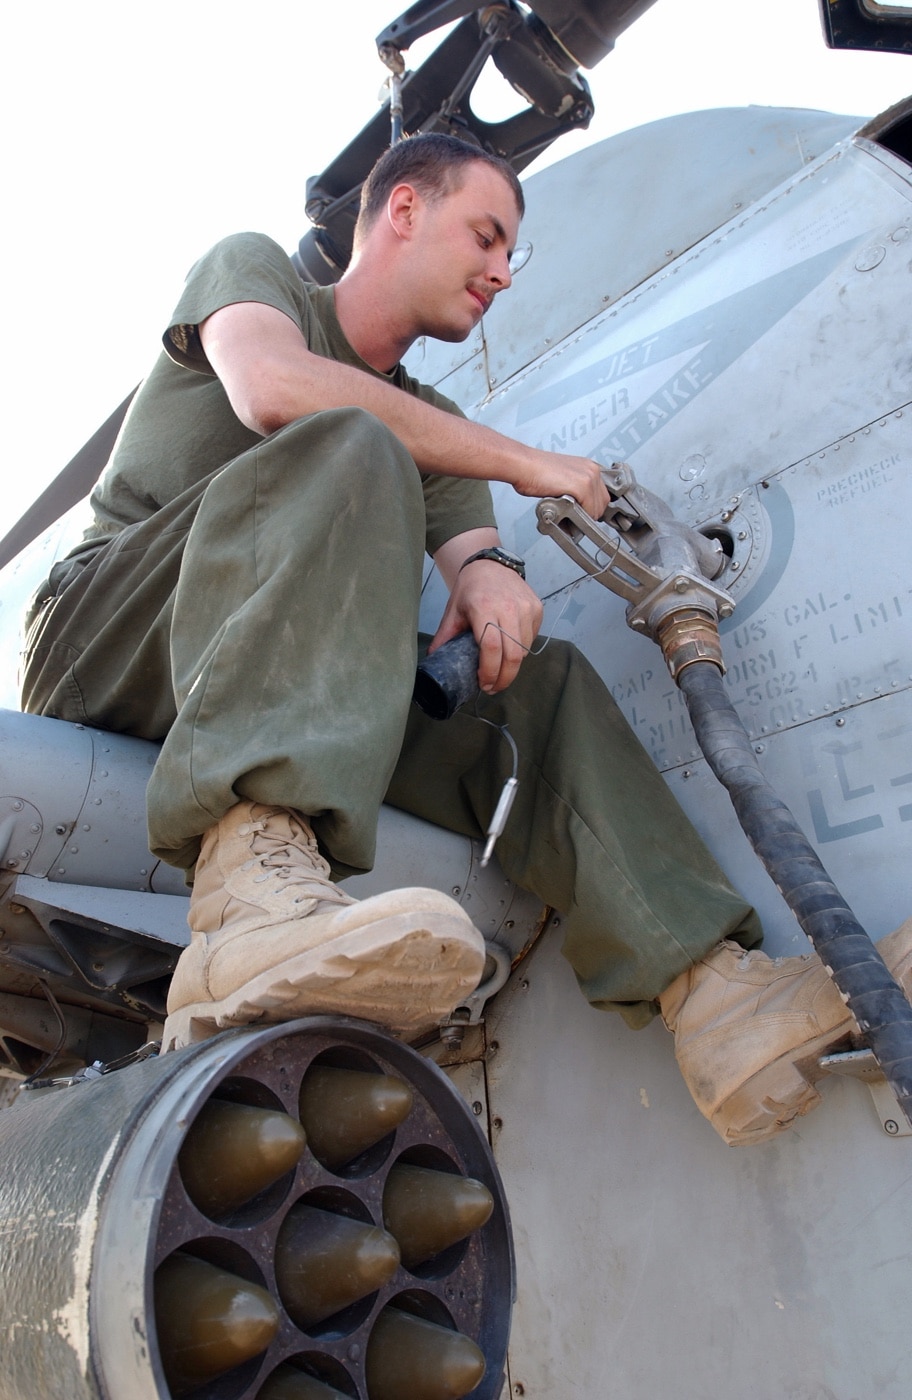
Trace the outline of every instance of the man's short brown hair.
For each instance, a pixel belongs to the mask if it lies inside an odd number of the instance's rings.
[[[484,163],[499,172],[512,189],[520,217],[525,213],[524,195],[516,173],[505,160],[479,147],[442,133],[430,133],[404,139],[386,151],[375,164],[362,187],[360,209],[355,231],[355,242],[365,234],[385,207],[391,191],[402,182],[413,185],[423,197],[431,202],[452,193],[461,186],[464,170],[472,163]]]

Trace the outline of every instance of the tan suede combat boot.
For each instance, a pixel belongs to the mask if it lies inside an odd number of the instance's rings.
[[[675,1052],[681,1072],[698,1108],[728,1144],[741,1145],[765,1141],[821,1102],[815,1083],[822,1075],[818,1059],[858,1029],[836,987],[817,955],[774,959],[760,952],[748,952],[727,940],[671,984],[659,998],[662,1017],[675,1036]],[[908,998],[912,992],[912,918],[876,946]]]
[[[169,994],[162,1049],[174,1049],[205,1038],[225,1027],[288,1020],[308,1014],[344,1014],[375,1022],[396,1033],[414,1035],[439,1023],[480,980],[485,960],[484,939],[459,906],[446,895],[429,889],[401,889],[357,902],[332,883],[307,820],[291,810],[242,802],[230,810],[204,837],[190,902],[191,942],[178,961]]]

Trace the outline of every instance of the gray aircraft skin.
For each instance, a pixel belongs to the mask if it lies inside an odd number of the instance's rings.
[[[909,845],[912,817],[912,602],[905,523],[912,510],[912,354],[908,311],[912,265],[912,99],[873,120],[801,110],[751,108],[691,113],[621,134],[530,176],[513,286],[462,345],[421,342],[407,356],[408,371],[456,400],[473,419],[534,445],[625,463],[685,522],[722,540],[728,562],[716,582],[736,603],[721,629],[727,688],[760,762],[874,941],[912,915]],[[776,1139],[752,1148],[726,1148],[691,1103],[661,1022],[640,1033],[586,1006],[560,953],[561,917],[480,864],[482,846],[385,809],[375,871],[347,883],[353,894],[423,883],[453,892],[482,929],[493,951],[488,980],[466,1007],[461,1025],[424,1050],[445,1068],[486,1131],[510,1206],[516,1254],[516,1294],[502,1400],[585,1400],[673,1395],[679,1400],[906,1400],[912,1384],[912,1129],[876,1072],[849,1055],[821,1084],[823,1104]],[[0,1069],[11,1078],[29,1073],[57,1048],[52,1074],[122,1053],[155,1036],[174,953],[187,942],[183,877],[147,855],[142,794],[155,749],[139,741],[17,714],[11,689],[0,724],[4,853],[0,915]],[[771,955],[807,953],[809,942],[752,851],[697,745],[684,703],[655,644],[626,626],[624,606],[538,530],[535,503],[494,488],[500,531],[546,604],[543,634],[572,639],[596,666],[676,797],[734,883],[759,909]],[[3,646],[13,655],[16,609],[80,532],[74,512],[3,572]],[[443,584],[429,565],[420,620],[433,632],[444,601]],[[65,1044],[35,981],[41,975],[68,1009]],[[22,1400],[26,1391],[0,1375],[0,1398]],[[140,952],[126,975],[117,960],[122,945]],[[109,1395],[91,1381],[73,1395]]]

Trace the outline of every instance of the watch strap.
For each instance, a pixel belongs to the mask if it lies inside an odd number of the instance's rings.
[[[495,546],[478,551],[467,558],[460,567],[460,571],[470,564],[478,560],[490,560],[513,570],[525,581],[525,562],[518,556],[514,555],[499,547]]]

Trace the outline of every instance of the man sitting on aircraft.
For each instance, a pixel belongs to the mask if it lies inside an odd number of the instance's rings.
[[[410,1036],[440,1022],[481,979],[485,944],[459,905],[438,891],[408,889],[355,902],[330,879],[370,868],[382,800],[474,838],[484,833],[508,770],[496,725],[508,722],[521,758],[519,795],[497,850],[506,875],[566,915],[565,952],[588,998],[640,1027],[661,1009],[695,1101],[729,1142],[761,1141],[815,1104],[814,1058],[853,1028],[846,1007],[816,956],[773,961],[749,950],[761,940],[755,915],[727,884],[590,666],[574,648],[554,641],[530,656],[542,606],[496,532],[488,481],[504,482],[525,497],[570,494],[595,518],[609,500],[596,462],[534,449],[465,419],[451,402],[406,375],[400,359],[420,336],[463,342],[510,279],[509,262],[523,209],[522,189],[509,165],[447,136],[406,140],[382,156],[365,185],[351,264],[336,288],[304,285],[281,248],[262,235],[244,234],[222,241],[195,265],[164,337],[165,350],[135,400],[106,474],[92,497],[96,522],[82,546],[54,569],[32,612],[24,686],[25,709],[164,742],[147,791],[151,846],[160,857],[195,873],[190,905],[191,942],[173,976],[164,1044],[177,1046],[229,1026],[323,1012],[355,1014]],[[411,707],[424,550],[430,552],[451,594],[432,647],[470,628],[480,645],[481,710],[438,724]],[[880,947],[900,975],[912,965],[912,937],[895,935]]]

